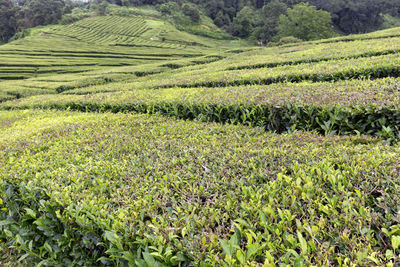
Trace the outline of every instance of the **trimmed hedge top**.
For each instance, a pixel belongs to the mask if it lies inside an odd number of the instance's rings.
[[[0,239],[6,238],[8,244],[25,253],[25,260],[51,265],[135,264],[139,266],[183,265],[238,265],[257,266],[263,263],[273,265],[299,263],[319,265],[351,263],[362,265],[393,263],[399,251],[397,240],[400,235],[397,204],[400,200],[399,189],[399,148],[387,146],[371,138],[323,137],[301,132],[280,135],[265,133],[262,129],[178,121],[157,117],[115,114],[92,114],[30,111],[0,112],[0,191],[2,208],[0,212]]]

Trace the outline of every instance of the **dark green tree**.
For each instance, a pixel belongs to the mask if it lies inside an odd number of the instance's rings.
[[[198,6],[195,5],[190,3],[184,3],[182,6],[182,11],[186,16],[190,17],[191,20],[196,23],[200,21],[200,14]]]
[[[175,2],[170,1],[170,2],[165,3],[161,5],[160,5],[159,9],[162,14],[166,16],[172,15],[178,12],[180,8],[178,4]]]
[[[24,6],[23,10],[24,16],[24,27],[34,27],[40,25],[44,25],[56,23],[61,17],[63,13],[64,3],[62,0],[28,0]]]
[[[4,42],[11,38],[16,32],[17,28],[16,9],[16,8],[11,0],[0,0],[0,42]]]
[[[310,3],[331,13],[333,23],[338,30],[346,34],[353,33],[363,33],[373,31],[379,29],[383,22],[382,14],[392,12],[400,7],[400,0],[332,0],[328,1],[324,0],[310,0]]]
[[[228,14],[224,14],[224,13],[221,9],[217,14],[215,19],[214,20],[215,25],[219,27],[225,27],[231,24],[231,22],[230,18]]]
[[[277,27],[278,31],[278,36],[281,37],[292,36],[304,40],[313,40],[317,39],[328,38],[334,35],[333,27],[332,25],[331,16],[329,12],[322,10],[317,10],[315,6],[311,6],[307,3],[300,3],[291,8],[287,9],[287,15],[280,15],[278,25]]]
[[[97,13],[102,16],[103,16],[107,13],[106,12],[108,6],[108,2],[104,0],[102,1],[99,3],[98,2],[97,9]]]
[[[254,29],[255,20],[254,15],[254,9],[248,6],[245,6],[237,15],[233,20],[234,34],[240,37],[245,38],[250,36]]]
[[[212,1],[206,1],[204,4],[206,12],[207,15],[213,19],[215,19],[217,14],[219,11],[224,9],[224,1],[220,0],[216,0]]]
[[[287,5],[279,0],[272,0],[262,8],[261,18],[263,22],[259,26],[256,33],[256,38],[260,41],[266,43],[270,42],[277,33],[278,32],[277,28],[279,17],[280,15],[285,14],[288,7]]]

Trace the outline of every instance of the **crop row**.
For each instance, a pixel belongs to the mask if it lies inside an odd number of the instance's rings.
[[[141,266],[178,265],[258,266],[262,264],[273,266],[284,264],[322,265],[329,264],[381,265],[387,263],[398,264],[400,225],[396,218],[400,199],[399,176],[399,148],[383,145],[375,140],[362,137],[353,138],[321,137],[307,133],[276,135],[252,128],[178,121],[156,117],[116,114],[93,114],[28,111],[1,112],[0,121],[0,238],[31,262],[49,265],[137,265]]]
[[[326,39],[324,39],[312,41],[303,42],[302,44],[309,44],[313,45],[325,43],[336,43],[349,42],[361,40],[371,40],[386,39],[400,37],[400,27],[394,27],[396,28],[392,28],[373,32],[364,34],[354,34]],[[279,47],[291,47],[299,45],[297,44],[299,43],[295,43],[291,44],[287,44]]]
[[[86,42],[99,44],[102,45],[135,46],[154,47],[178,48],[181,46],[177,44],[170,44],[166,42],[158,42],[142,39],[144,38],[137,38],[148,29],[146,22],[140,17],[126,17],[105,16],[99,17],[88,18],[68,26],[60,27],[56,27],[48,31],[49,34],[64,36]]]
[[[390,38],[388,39],[367,40],[348,42],[344,43],[309,45],[299,45],[295,47],[287,48],[265,48],[246,53],[244,53],[231,57],[227,60],[221,62],[221,66],[224,65],[226,69],[230,70],[239,69],[247,69],[269,67],[273,67],[283,65],[293,65],[310,62],[328,61],[334,59],[346,59],[376,56],[388,54],[392,54],[400,52],[400,38]]]
[[[70,37],[71,38],[75,38],[81,41],[92,43],[96,43],[105,45],[123,43],[131,43],[133,44],[136,39],[134,36],[122,35],[104,31],[100,30],[94,30],[92,29],[79,27],[71,25],[67,29],[63,29],[63,32],[53,32],[53,34]]]
[[[392,54],[388,55],[378,56],[367,58],[362,58],[342,60],[336,60],[313,63],[305,63],[297,65],[287,66],[281,66],[273,68],[252,69],[225,71],[217,71],[212,68],[213,64],[203,65],[183,68],[178,70],[150,76],[121,85],[121,90],[130,90],[140,88],[159,88],[182,87],[216,87],[265,84],[271,84],[283,82],[295,82],[310,81],[314,82],[347,80],[364,78],[373,79],[388,77],[398,77],[400,74],[400,59],[399,54]]]
[[[147,28],[145,21],[140,17],[127,17],[107,16],[98,17],[88,18],[77,22],[72,25],[73,26],[81,27],[99,32],[111,33],[116,35],[137,36],[144,32]]]
[[[91,43],[81,42],[75,39],[62,36],[58,36],[54,34],[49,34],[44,39],[42,35],[27,37],[7,44],[0,47],[0,54],[13,55],[23,55],[33,57],[46,56],[44,57],[63,55],[78,55],[83,54],[95,56],[95,55],[124,56],[157,57],[163,57],[167,58],[176,57],[189,57],[198,56],[209,53],[204,49],[187,47],[187,48],[180,47],[180,49],[164,47],[153,47],[153,48],[121,46],[117,47],[113,46],[100,45]],[[164,45],[160,41],[159,45]],[[212,48],[211,52],[215,52]],[[153,43],[158,44],[158,42],[154,42]]]
[[[55,63],[49,64],[48,68],[43,67],[37,68],[25,68],[25,71],[21,73],[18,67],[0,67],[0,77],[4,77],[5,80],[9,80],[15,76],[30,79],[15,81],[2,81],[0,84],[0,91],[12,93],[14,95],[18,95],[18,98],[34,95],[47,94],[72,90],[76,91],[80,90],[83,92],[86,90],[93,92],[90,88],[96,85],[102,85],[108,83],[120,83],[125,81],[134,79],[134,77],[140,77],[170,70],[171,68],[175,69],[196,64],[204,64],[221,59],[221,57],[211,55],[209,56],[198,57],[176,60],[165,60],[150,64],[135,66],[131,66],[108,68],[101,67],[96,70],[93,66],[90,72],[84,72],[65,74],[60,74],[56,71],[62,67]],[[64,62],[68,67],[61,68],[63,71],[68,70],[72,72],[79,69],[73,66],[79,67],[81,63]],[[44,89],[46,90],[37,90],[33,94],[29,88]],[[95,92],[115,91],[108,89],[104,90],[100,89]],[[52,75],[42,76],[37,74],[48,73]],[[103,62],[99,65],[107,65],[107,62]],[[30,77],[38,75],[35,79]]]
[[[297,130],[316,131],[323,134],[365,134],[377,136],[393,141],[398,138],[400,121],[400,110],[398,103],[400,98],[399,79],[384,79],[373,81],[351,81],[335,83],[323,83],[279,84],[271,86],[248,86],[232,88],[177,88],[167,89],[126,91],[88,95],[60,95],[34,96],[16,101],[6,102],[0,105],[0,109],[20,109],[31,108],[75,110],[87,112],[131,112],[152,114],[156,113],[187,120],[194,119],[211,122],[242,124],[262,127],[267,130],[281,133]],[[94,86],[99,91],[103,88]]]

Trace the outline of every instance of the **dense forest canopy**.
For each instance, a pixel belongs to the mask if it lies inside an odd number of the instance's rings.
[[[165,16],[170,18],[179,17],[178,13],[190,19],[191,23],[199,23],[202,14],[210,17],[216,25],[231,34],[243,38],[252,38],[261,42],[266,43],[279,40],[288,36],[304,40],[309,40],[341,34],[362,33],[373,31],[381,28],[386,14],[400,20],[400,0],[309,0],[305,3],[301,0],[177,0],[173,1],[159,0],[94,0],[88,1],[54,0],[0,0],[0,41],[7,41],[15,34],[27,28],[56,23],[62,18],[63,14],[67,14],[77,7],[94,10],[100,15],[106,14],[107,6],[111,4],[122,6],[137,6],[148,5],[153,6]],[[178,20],[182,23],[186,23],[186,20]]]

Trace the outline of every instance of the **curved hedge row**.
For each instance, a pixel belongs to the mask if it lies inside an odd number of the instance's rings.
[[[239,124],[262,127],[266,130],[280,133],[298,130],[309,131],[315,131],[327,135],[352,135],[361,134],[378,136],[393,142],[399,138],[400,113],[399,109],[372,106],[356,107],[349,107],[337,105],[333,106],[322,106],[289,104],[281,106],[276,106],[233,104],[229,105],[210,103],[206,104],[186,103],[182,102],[130,103],[113,104],[90,102],[72,102],[67,101],[43,104],[22,105],[17,108],[35,108],[69,110],[88,112],[128,112],[164,115],[186,120],[198,120],[208,122]],[[3,105],[1,109],[14,109],[15,107]]]
[[[324,134],[365,134],[379,136],[392,140],[398,136],[400,121],[399,115],[400,79],[386,78],[372,81],[368,80],[361,80],[343,81],[335,83],[290,83],[265,86],[252,86],[216,88],[178,88],[147,90],[121,91],[88,95],[57,95],[35,96],[2,103],[0,109],[22,109],[26,108],[57,109],[68,109],[89,112],[114,112],[157,113],[182,119],[192,120],[194,119],[211,122],[242,124],[246,125],[263,126],[267,130],[279,132],[298,130],[314,130]],[[103,85],[93,88],[102,89]],[[74,91],[65,91],[69,93]]]
[[[310,62],[316,62],[332,60],[348,59],[366,57],[370,57],[389,54],[398,53],[400,48],[400,38],[388,38],[390,39],[366,40],[362,40],[345,43],[323,44],[298,44],[294,47],[264,48],[230,57],[229,60],[222,61],[220,65],[221,69],[226,69],[230,70],[239,69],[247,69],[269,67],[274,67],[284,65],[293,65]]]
[[[333,60],[358,59],[356,58],[358,58],[378,56],[384,55],[395,54],[400,52],[400,50],[385,50],[387,51],[379,52],[369,52],[356,55],[337,57],[315,58],[316,59],[311,58],[295,60],[278,62],[262,63],[247,65],[234,66],[226,68],[226,70],[234,70],[251,69],[266,68],[270,68],[287,65],[296,65],[306,63],[314,63]]]
[[[219,71],[212,69],[213,64],[207,65],[202,65],[197,68],[193,67],[188,67],[166,73],[145,77],[123,85],[123,89],[154,88],[189,87],[217,87],[247,85],[266,85],[275,83],[311,81],[314,82],[347,80],[352,79],[375,79],[389,77],[400,77],[400,59],[399,54],[390,54],[387,55],[365,58],[326,61],[315,63],[305,63],[297,65],[287,66],[281,66],[273,68],[251,69],[227,71]]]

